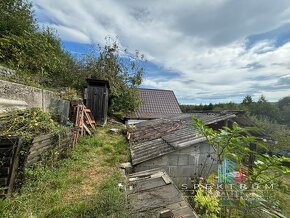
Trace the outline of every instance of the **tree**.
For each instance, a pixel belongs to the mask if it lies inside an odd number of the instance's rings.
[[[290,126],[290,96],[288,96],[283,98],[278,101],[278,106],[281,114],[280,119],[281,117],[280,121],[282,124],[286,124],[286,125]]]
[[[258,101],[258,103],[267,103],[266,97],[263,95],[261,95]]]
[[[247,105],[247,106],[253,103],[253,100],[251,96],[248,95],[243,99],[242,104]]]
[[[6,0],[4,1],[0,1],[0,63],[17,70],[17,74],[14,80],[29,85],[38,86],[40,85],[48,87],[79,87],[79,78],[81,65],[67,52],[62,49],[61,42],[53,30],[46,28],[48,29],[39,30],[32,11],[31,3],[25,0]]]
[[[272,103],[267,101],[265,96],[262,95],[259,99],[258,102],[250,104],[248,107],[248,109],[251,115],[255,116],[259,119],[264,120],[269,120],[273,122],[275,122],[279,121],[280,117],[279,110],[277,106],[276,105]]]
[[[31,32],[35,31],[36,27],[36,23],[33,17],[33,14],[31,10],[31,3],[25,0],[1,0],[0,3],[0,37],[4,35],[12,34],[15,35],[22,35],[25,31],[27,32]]]
[[[31,85],[29,81],[33,84],[34,83],[49,87],[73,87],[78,85],[75,83],[78,76],[78,68],[77,63],[70,54],[62,49],[60,41],[50,29],[47,29],[41,32],[25,32],[20,36],[11,34],[0,37],[0,62],[4,63],[10,67],[18,70],[18,80],[24,80],[22,82]]]
[[[117,112],[125,113],[134,111],[139,107],[140,102],[138,94],[137,89],[141,83],[144,72],[142,65],[144,60],[144,56],[136,52],[135,56],[131,57],[127,56],[126,55],[130,55],[125,51],[125,56],[124,56],[121,55],[121,50],[116,42],[110,43],[109,41],[103,48],[99,46],[99,49],[97,54],[94,53],[88,56],[85,61],[85,65],[86,77],[91,78],[105,80],[109,81],[110,85],[110,92],[109,96],[110,100],[109,111],[111,115]]]

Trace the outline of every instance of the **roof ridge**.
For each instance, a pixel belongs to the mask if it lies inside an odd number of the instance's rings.
[[[145,90],[158,91],[167,91],[175,93],[173,92],[175,91],[168,89],[160,89],[146,88],[137,88],[140,90]]]

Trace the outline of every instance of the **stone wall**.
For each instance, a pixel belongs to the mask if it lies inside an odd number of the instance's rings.
[[[46,112],[54,110],[58,111],[63,117],[68,117],[69,113],[69,108],[70,104],[69,101],[62,100],[60,94],[54,92],[33,87],[11,82],[0,80],[0,113],[10,108],[27,108],[38,107],[42,109],[42,110]]]
[[[16,74],[16,71],[2,66],[0,66],[0,76],[8,77],[13,76]]]
[[[137,172],[157,168],[162,168],[166,170],[177,186],[181,187],[182,184],[190,185],[191,178],[202,177],[207,177],[213,170],[217,171],[217,165],[216,161],[213,161],[212,157],[214,157],[214,152],[210,145],[206,143],[200,143],[195,145],[194,145],[168,154],[139,164],[134,167],[134,171]]]

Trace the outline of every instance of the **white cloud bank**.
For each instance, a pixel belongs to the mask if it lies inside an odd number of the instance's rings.
[[[237,101],[247,94],[257,96],[264,94],[271,100],[276,100],[285,95],[290,95],[290,42],[276,48],[271,40],[257,42],[250,50],[246,46],[246,37],[252,35],[270,31],[290,21],[290,2],[286,0],[275,1],[269,0],[245,0],[241,1],[233,0],[177,0],[142,1],[126,0],[121,1],[107,0],[94,1],[90,0],[34,0],[35,9],[38,15],[49,18],[49,22],[44,24],[54,27],[58,32],[63,40],[84,43],[102,43],[107,35],[117,36],[123,46],[133,50],[137,49],[143,52],[150,61],[169,70],[178,72],[180,76],[169,79],[159,72],[155,78],[151,76],[144,81],[144,85],[165,89],[173,89],[181,102],[193,102],[191,103],[222,101]]]

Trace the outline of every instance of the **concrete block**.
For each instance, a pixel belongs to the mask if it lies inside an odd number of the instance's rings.
[[[171,166],[177,166],[178,164],[178,154],[169,154],[168,157],[168,164]]]
[[[196,160],[197,160],[195,156],[198,154],[192,155],[191,153],[189,156],[189,160],[188,164],[191,165],[195,165],[196,164]]]
[[[178,169],[178,176],[182,176],[187,177],[194,176],[195,172],[195,168],[194,168],[191,166],[180,166]]]
[[[180,155],[178,159],[178,166],[182,166],[190,164],[189,163],[189,155],[187,154],[183,154],[185,155]]]
[[[169,166],[169,170],[168,174],[173,177],[177,177],[178,175],[178,167],[176,166]]]

